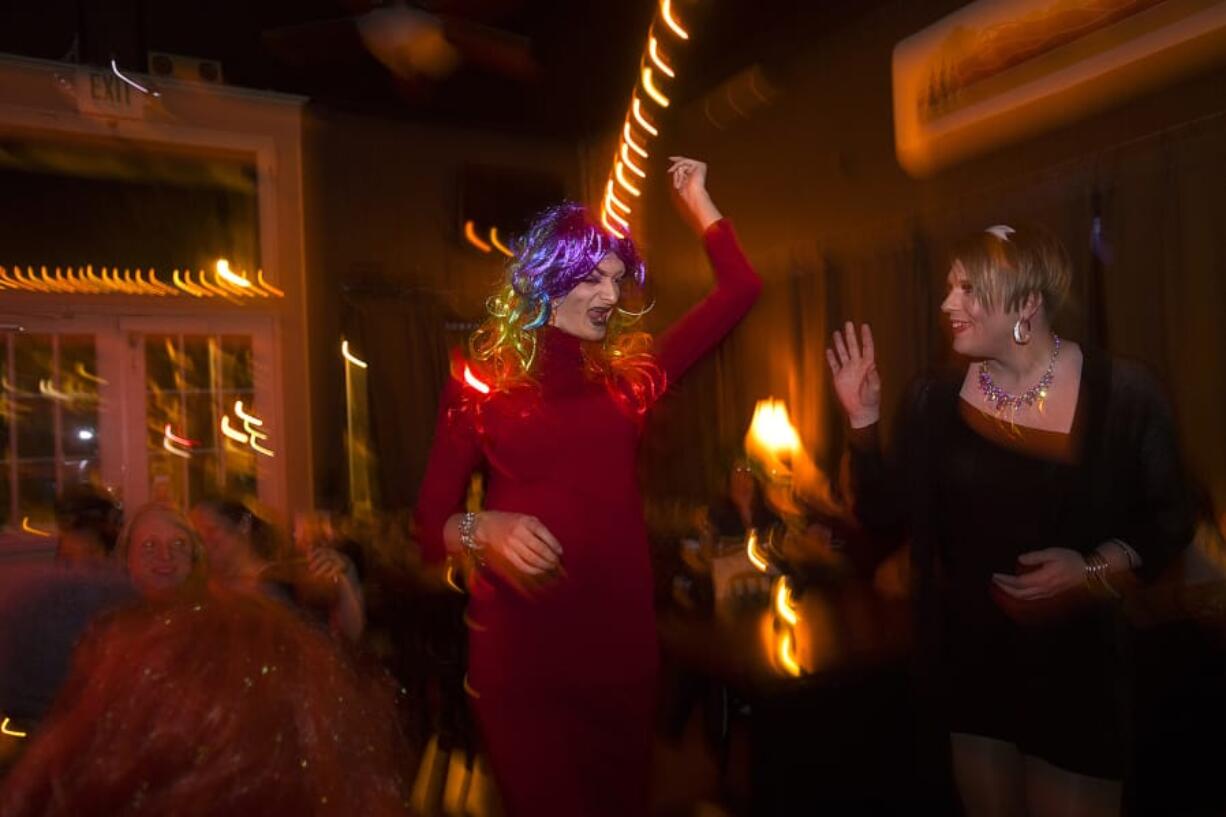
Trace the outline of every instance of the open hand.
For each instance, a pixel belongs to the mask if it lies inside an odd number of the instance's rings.
[[[826,348],[826,357],[833,376],[833,385],[837,396],[853,428],[862,428],[877,422],[880,416],[881,382],[875,363],[875,352],[872,334],[868,324],[862,324],[860,339],[857,338],[854,326],[849,320],[841,333],[836,330],[833,334],[833,348]]]

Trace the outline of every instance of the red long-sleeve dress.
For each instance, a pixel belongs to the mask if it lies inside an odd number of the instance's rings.
[[[545,326],[537,333],[537,358],[532,374],[539,387],[482,397],[460,382],[448,382],[416,512],[419,537],[428,562],[445,559],[444,524],[462,505],[471,474],[484,464],[487,472],[486,509],[530,514],[540,519],[562,545],[563,578],[529,599],[486,570],[478,571],[470,582],[468,679],[485,748],[508,815],[635,815],[643,812],[649,766],[652,710],[658,659],[647,536],[634,466],[643,425],[642,414],[627,410],[604,383],[585,375],[580,339]],[[703,239],[716,276],[716,287],[656,342],[655,353],[670,385],[726,335],[754,303],[762,284],[742,252],[730,223],[723,219],[707,228]]]

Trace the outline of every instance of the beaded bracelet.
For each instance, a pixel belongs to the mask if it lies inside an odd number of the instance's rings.
[[[468,553],[477,565],[485,565],[485,558],[482,546],[476,542],[475,535],[478,514],[471,512],[467,512],[462,515],[459,522],[460,543],[466,553]]]
[[[1097,594],[1116,599],[1120,598],[1120,594],[1110,583],[1107,577],[1110,565],[1106,558],[1098,551],[1093,551],[1085,557],[1085,580],[1088,588]]]

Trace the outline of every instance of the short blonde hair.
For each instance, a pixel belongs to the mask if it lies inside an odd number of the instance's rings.
[[[1064,305],[1070,291],[1072,272],[1071,259],[1062,242],[1047,230],[1033,225],[1016,228],[1000,225],[969,237],[956,247],[951,260],[961,263],[973,288],[974,297],[989,311],[999,307],[1008,312],[1019,308],[1031,294],[1041,295],[1045,316],[1051,320]]]

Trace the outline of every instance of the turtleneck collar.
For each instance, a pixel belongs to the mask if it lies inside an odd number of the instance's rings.
[[[581,367],[583,362],[582,351],[582,340],[553,326],[547,325],[540,328],[537,335],[538,351],[542,366],[548,369]]]

